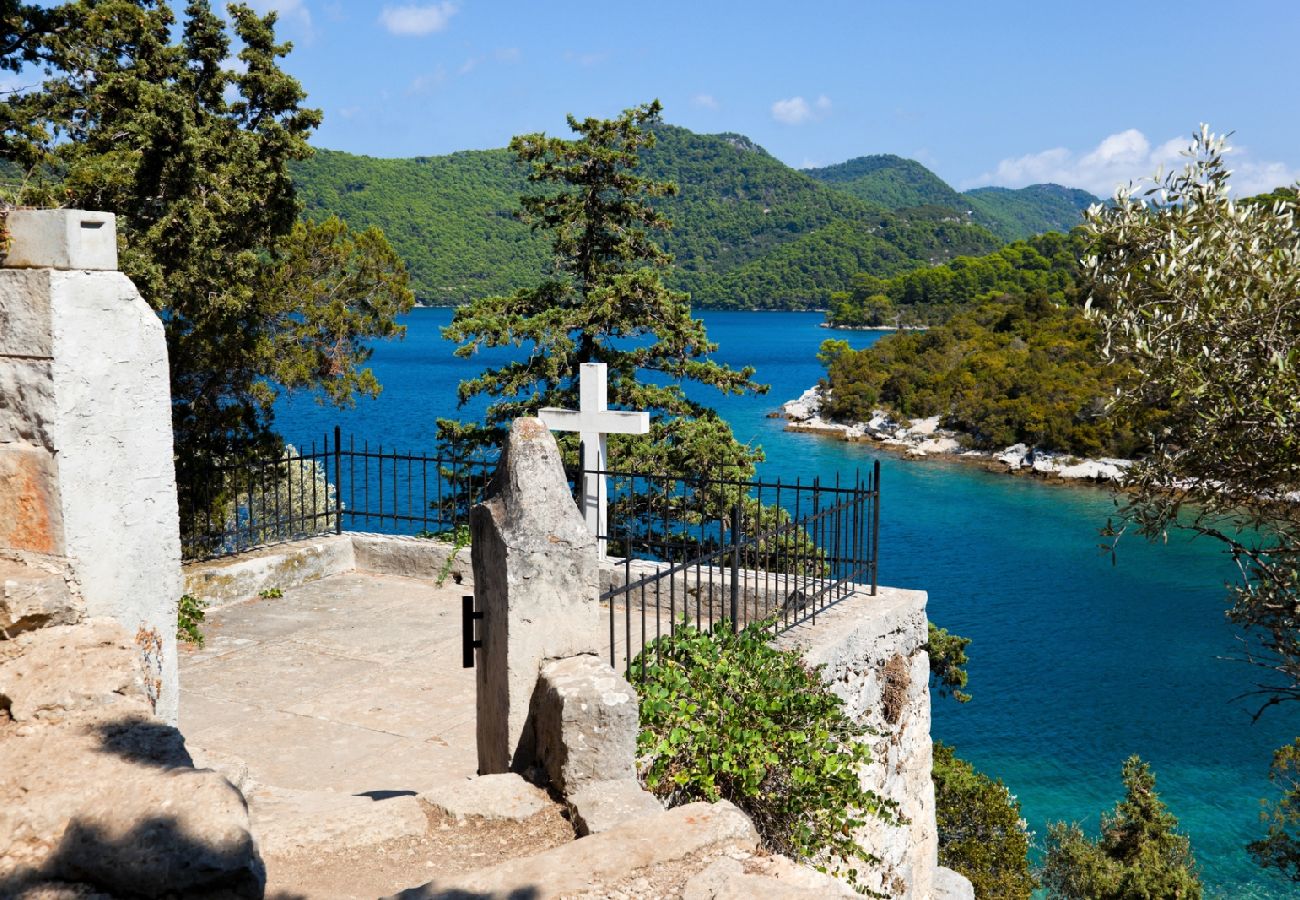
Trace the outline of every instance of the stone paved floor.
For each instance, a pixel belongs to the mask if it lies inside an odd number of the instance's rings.
[[[476,768],[473,669],[461,669],[460,597],[471,589],[450,583],[441,590],[425,580],[351,573],[286,590],[281,598],[252,600],[210,613],[204,627],[206,646],[181,651],[180,728],[191,746],[243,758],[257,782],[278,787],[359,794],[374,791],[425,791],[439,784],[472,776]]]

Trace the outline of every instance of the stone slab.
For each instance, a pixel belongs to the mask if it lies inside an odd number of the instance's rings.
[[[552,802],[545,792],[514,773],[499,773],[446,784],[420,795],[421,799],[437,809],[458,819],[475,817],[493,820],[525,821],[548,807]]]
[[[54,456],[44,448],[17,443],[0,443],[0,548],[44,554],[61,554],[65,547],[61,497],[58,487],[58,471]]]
[[[65,209],[19,210],[8,210],[5,223],[10,236],[10,245],[1,262],[4,268],[49,268],[63,270],[96,270],[113,271],[118,268],[115,215],[105,212]]]
[[[686,883],[681,900],[749,900],[760,897],[764,900],[818,900],[834,898],[856,898],[860,896],[846,884],[806,866],[801,866],[783,857],[773,856],[762,858],[751,858],[745,862],[729,857],[718,859]]]
[[[663,807],[652,793],[645,790],[635,778],[610,781],[589,782],[566,798],[577,833],[581,836],[603,833],[631,820],[663,812]]]
[[[758,836],[748,818],[733,805],[724,801],[716,804],[694,803],[629,822],[605,832],[566,844],[536,855],[468,873],[445,877],[394,895],[401,900],[427,900],[431,898],[482,897],[527,897],[533,900],[561,897],[573,893],[598,893],[601,884],[614,883],[634,869],[670,864],[707,849],[724,847],[753,852],[758,846]]]
[[[951,869],[944,867],[938,867],[935,871],[933,886],[933,895],[936,900],[976,900],[973,884],[966,877]]]
[[[84,611],[75,583],[65,564],[48,564],[21,562],[0,558],[0,638],[11,638],[24,631],[55,625],[68,625],[79,621]]]
[[[13,356],[25,358],[50,358],[52,354],[52,324],[49,300],[49,271],[34,269],[15,273],[0,281],[0,356]]]
[[[256,785],[247,792],[252,831],[262,852],[268,855],[285,856],[346,851],[400,838],[422,835],[427,829],[428,819],[417,797],[407,795],[375,800],[370,797],[317,791],[292,790]]]
[[[357,570],[374,574],[431,579],[437,578],[454,548],[453,544],[437,539],[384,535],[349,531],[348,536],[354,547]],[[470,574],[470,554],[468,548],[463,548],[457,555],[448,576],[447,584],[456,583],[451,574],[459,574],[463,582]]]

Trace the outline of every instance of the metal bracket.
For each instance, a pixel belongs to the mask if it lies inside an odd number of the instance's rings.
[[[462,634],[463,668],[474,668],[474,650],[483,647],[482,639],[475,639],[475,632],[474,621],[483,619],[483,612],[473,610],[474,596],[465,594],[462,598]]]

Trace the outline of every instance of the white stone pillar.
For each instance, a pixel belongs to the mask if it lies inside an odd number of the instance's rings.
[[[12,243],[0,266],[0,510],[0,549],[65,556],[78,580],[88,616],[115,618],[132,632],[154,679],[151,690],[159,717],[174,725],[177,712],[176,606],[182,589],[167,354],[161,321],[117,266],[115,223],[111,214],[73,210],[10,211],[6,222]]]

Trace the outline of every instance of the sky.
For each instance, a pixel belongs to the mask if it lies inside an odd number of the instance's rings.
[[[666,121],[703,133],[740,132],[793,167],[821,166],[868,154],[893,153],[919,160],[957,188],[1055,182],[1109,196],[1116,185],[1180,163],[1178,153],[1203,121],[1217,131],[1234,131],[1232,163],[1238,193],[1253,193],[1300,180],[1300,80],[1295,63],[1300,0],[1020,2],[969,0],[676,2],[635,3],[564,0],[414,0],[394,3],[327,0],[255,0],[254,7],[279,10],[281,35],[296,45],[285,63],[325,114],[315,145],[375,156],[431,155],[504,146],[513,134],[538,131],[565,135],[565,114],[604,117],[657,97],[664,103]]]

